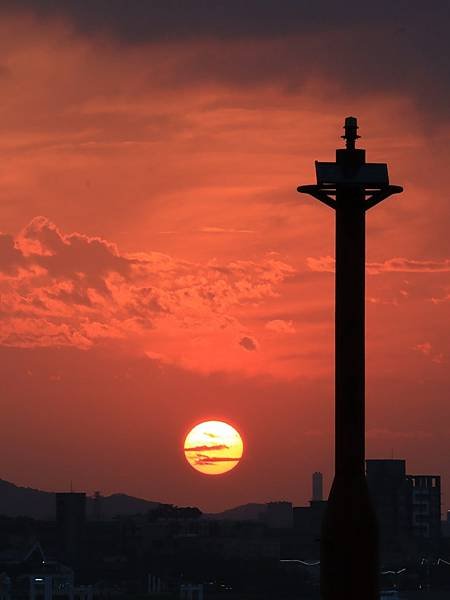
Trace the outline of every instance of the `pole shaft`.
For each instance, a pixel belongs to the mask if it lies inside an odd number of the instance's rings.
[[[336,193],[336,237],[335,360],[336,364],[335,381],[335,475],[322,525],[321,540],[321,595],[323,600],[378,600],[378,551],[376,518],[370,501],[365,474],[365,229],[364,190],[357,187],[346,186]]]
[[[336,396],[335,419],[335,474],[364,474],[365,444],[365,264],[365,225],[364,192],[357,188],[353,190],[338,191],[336,201],[336,277],[335,310],[336,323],[335,330],[335,392]]]

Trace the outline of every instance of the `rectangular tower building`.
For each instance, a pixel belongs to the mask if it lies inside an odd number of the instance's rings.
[[[321,472],[314,472],[312,476],[312,502],[319,502],[323,501],[323,476]]]
[[[58,537],[59,555],[60,560],[65,561],[69,566],[73,567],[79,565],[82,555],[85,531],[86,515],[86,493],[64,492],[66,493],[56,493],[56,516]]]
[[[412,504],[412,529],[414,537],[424,540],[428,540],[433,544],[438,544],[440,538],[441,528],[441,485],[440,476],[434,475],[408,475],[407,479],[411,486]]]
[[[378,520],[380,541],[380,548],[383,556],[394,559],[403,555],[408,547],[411,536],[411,500],[410,485],[406,476],[406,461],[395,459],[372,459],[366,461],[367,482]]]

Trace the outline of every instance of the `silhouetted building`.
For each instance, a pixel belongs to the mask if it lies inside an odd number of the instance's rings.
[[[101,492],[97,491],[94,493],[93,504],[93,520],[98,521],[102,520],[103,515],[102,506],[102,497]]]
[[[441,521],[441,536],[445,538],[450,538],[450,511],[447,511],[446,518],[446,519]]]
[[[366,461],[367,479],[370,493],[378,519],[381,551],[384,555],[392,553],[402,555],[407,547],[408,541],[411,536],[411,502],[410,485],[406,477],[406,460],[382,459],[372,459]]]
[[[48,558],[44,552],[40,543],[36,542],[11,546],[7,549],[0,552],[0,599],[5,600],[34,600],[38,598],[42,600],[51,600],[55,596],[60,594],[67,598],[74,598],[74,574],[72,569]]]
[[[82,550],[85,532],[86,516],[86,493],[66,492],[68,493],[56,493],[56,513],[58,544],[58,548],[60,559],[72,566],[79,564],[82,556]]]
[[[266,523],[270,529],[292,529],[293,525],[293,506],[291,502],[283,501],[271,502],[267,504],[265,519]]]
[[[422,550],[437,551],[441,535],[441,502],[440,477],[435,475],[406,475],[406,460],[390,459],[366,460],[368,485],[378,518],[382,554],[386,557],[392,558],[396,554],[404,558],[406,552],[412,553]]]
[[[323,477],[321,472],[314,472],[312,476],[312,501],[323,501]]]
[[[407,479],[411,486],[412,504],[412,527],[413,537],[425,540],[429,540],[435,543],[440,539],[441,529],[441,487],[440,476],[432,475],[408,475]]]
[[[327,501],[311,500],[309,506],[294,508],[294,530],[300,541],[300,555],[306,559],[319,559],[319,550],[321,529],[323,517],[327,505]]]

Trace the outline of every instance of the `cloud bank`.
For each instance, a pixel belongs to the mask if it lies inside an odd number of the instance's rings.
[[[243,260],[219,264],[215,259],[203,264],[181,260],[159,252],[121,253],[116,245],[106,240],[77,233],[65,234],[46,218],[38,216],[15,237],[5,234],[0,235],[1,260],[0,264],[1,324],[0,343],[5,346],[28,348],[56,346],[72,346],[84,350],[107,340],[131,339],[151,355],[152,334],[180,341],[178,352],[182,352],[184,337],[220,336],[224,333],[246,350],[256,350],[254,339],[241,335],[243,327],[235,313],[238,308],[257,306],[270,298],[276,297],[279,284],[294,273],[294,268],[270,254],[259,261]]]
[[[417,0],[391,2],[383,0],[376,3],[346,2],[345,8],[332,0],[301,2],[294,0],[249,0],[244,3],[209,0],[128,2],[124,0],[13,0],[5,0],[1,5],[6,14],[30,15],[42,22],[64,22],[80,36],[90,39],[98,37],[126,47],[164,45],[178,48],[178,60],[163,60],[167,80],[172,85],[211,81],[243,86],[263,84],[274,85],[293,90],[308,83],[312,77],[329,83],[332,88],[350,86],[354,94],[373,94],[373,90],[413,95],[417,103],[435,113],[438,109],[445,120],[449,91],[448,76],[449,60],[447,28],[450,7],[446,1],[436,0],[431,7]]]
[[[367,273],[371,275],[377,275],[383,273],[445,273],[450,272],[450,259],[438,260],[419,260],[409,259],[402,257],[397,257],[380,262],[368,262],[366,266]],[[323,256],[318,258],[309,257],[305,260],[310,271],[334,273],[335,269],[335,259],[330,256]]]

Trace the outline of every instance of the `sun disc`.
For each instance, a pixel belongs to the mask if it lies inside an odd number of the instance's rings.
[[[241,437],[237,430],[227,423],[220,421],[205,421],[195,426],[187,435],[184,444],[184,450],[186,459],[193,468],[202,473],[210,475],[218,475],[229,471],[236,467],[242,457],[243,451],[243,442]]]

